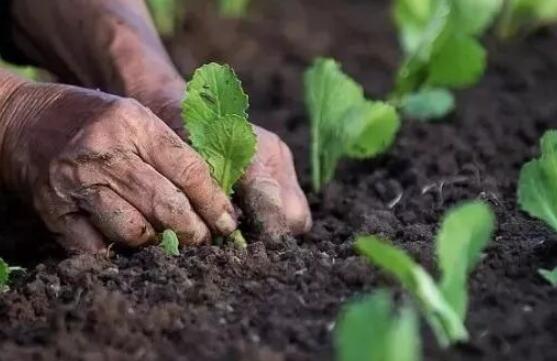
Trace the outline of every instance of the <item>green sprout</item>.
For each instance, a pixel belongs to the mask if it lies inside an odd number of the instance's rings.
[[[175,232],[171,230],[165,230],[162,234],[162,240],[160,244],[159,244],[166,254],[172,256],[180,256],[179,247],[179,241],[177,236]]]
[[[404,54],[404,59],[397,75],[395,89],[390,98],[391,102],[401,109],[407,116],[422,120],[440,119],[454,109],[454,98],[449,89],[459,89],[469,87],[477,83],[486,69],[486,52],[478,39],[486,30],[500,11],[502,0],[395,0],[394,16]]]
[[[312,181],[314,190],[318,191],[333,178],[337,163],[343,157],[362,159],[376,156],[384,152],[393,143],[400,124],[399,118],[394,107],[384,102],[367,100],[364,96],[363,88],[341,70],[340,65],[333,60],[319,58],[306,72],[304,77],[306,106],[309,112],[311,123],[311,151]]]
[[[248,97],[244,92],[240,81],[234,72],[229,66],[210,63],[196,70],[192,79],[188,84],[186,92],[187,95],[183,103],[183,120],[193,146],[209,165],[213,177],[227,195],[232,195],[234,186],[243,175],[250,164],[255,154],[257,141],[253,127],[248,121]],[[236,230],[229,237],[238,248],[246,248],[246,241],[240,231]]]
[[[453,343],[468,340],[468,334],[464,324],[468,302],[467,281],[469,275],[481,258],[481,254],[491,237],[494,229],[494,214],[488,205],[479,201],[465,203],[451,210],[445,215],[440,229],[436,238],[436,247],[438,259],[438,265],[441,272],[441,280],[436,283],[431,275],[418,264],[413,261],[404,251],[392,245],[387,241],[373,235],[357,237],[356,248],[373,263],[394,276],[403,286],[418,302],[426,319],[432,328],[441,346],[446,347]]]

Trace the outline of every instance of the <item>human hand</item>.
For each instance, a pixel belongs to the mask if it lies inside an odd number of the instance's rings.
[[[152,113],[137,102],[98,92],[68,86],[27,83],[21,83],[14,87],[12,93],[0,100],[1,123],[0,128],[0,169],[3,183],[8,187],[25,194],[35,207],[46,224],[68,251],[77,252],[102,250],[108,241],[133,247],[154,242],[157,233],[167,228],[175,230],[183,244],[197,244],[210,240],[213,235],[229,235],[236,227],[234,211],[229,200],[212,179],[204,160]]]
[[[266,236],[279,236],[287,234],[301,234],[309,231],[312,224],[311,215],[306,197],[300,187],[297,178],[292,154],[289,148],[277,135],[258,126],[254,126],[257,137],[257,151],[253,161],[238,185],[236,200],[246,214],[248,223],[254,226],[259,233]],[[184,83],[181,91],[169,95],[157,96],[149,99],[148,103],[161,118],[174,130],[186,139],[181,113],[181,106],[185,85]],[[146,82],[145,87],[157,87],[155,83]]]

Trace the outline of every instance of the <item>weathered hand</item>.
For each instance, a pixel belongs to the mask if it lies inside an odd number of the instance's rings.
[[[180,113],[185,84],[180,74],[176,71],[155,30],[143,1],[117,0],[17,0],[13,4],[14,25],[13,29],[15,44],[28,57],[56,74],[60,79],[136,99],[151,110],[179,135],[185,138]],[[290,151],[277,136],[258,127],[258,150],[255,160],[239,186],[238,200],[250,220],[268,235],[307,232],[311,226],[311,217],[307,201],[298,184]]]
[[[2,181],[9,187],[27,195],[50,230],[58,236],[62,245],[69,251],[98,251],[105,247],[106,241],[117,242],[133,247],[152,242],[157,233],[166,228],[176,230],[182,243],[195,244],[210,240],[212,235],[228,235],[237,227],[232,205],[210,176],[208,168],[202,159],[169,128],[152,113],[137,102],[98,92],[67,86],[23,83],[17,85],[4,102],[0,101],[1,125],[0,129]]]

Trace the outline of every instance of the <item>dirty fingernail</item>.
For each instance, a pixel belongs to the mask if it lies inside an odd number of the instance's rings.
[[[226,236],[232,233],[237,227],[236,221],[234,219],[228,212],[225,212],[221,214],[221,215],[217,220],[215,224],[215,226],[219,232]]]

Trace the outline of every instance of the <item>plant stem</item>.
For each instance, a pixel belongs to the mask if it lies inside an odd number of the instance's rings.
[[[232,241],[237,249],[246,249],[247,247],[247,242],[244,237],[240,230],[238,230],[240,229],[236,230],[228,236],[228,239]]]

